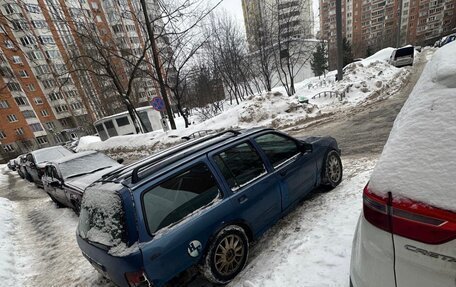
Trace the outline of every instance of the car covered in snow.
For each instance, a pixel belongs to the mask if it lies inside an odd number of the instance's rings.
[[[353,242],[350,272],[351,287],[378,287],[382,286],[405,287],[444,287],[455,286],[456,272],[456,170],[454,166],[456,155],[454,144],[456,137],[456,120],[454,112],[456,105],[456,42],[447,45],[438,50],[425,68],[417,84],[397,117],[387,142],[368,183],[363,191],[363,209],[358,222]]]
[[[15,160],[16,159],[12,159],[8,161],[7,165],[8,169],[13,170],[11,171],[16,171],[17,166]]]
[[[24,164],[24,175],[26,179],[30,181],[35,183],[39,187],[43,187],[41,179],[44,173],[44,170],[46,163],[60,158],[65,156],[69,156],[74,154],[73,152],[61,146],[54,146],[36,150],[26,154],[26,160]]]
[[[229,131],[194,139],[107,174],[86,189],[83,197],[77,232],[77,241],[84,256],[99,272],[120,286],[162,286],[185,271],[198,269],[209,281],[219,284],[229,283],[246,265],[249,252],[249,244],[272,226],[278,219],[291,210],[307,195],[320,185],[325,185],[327,190],[338,185],[342,179],[342,167],[339,150],[336,140],[330,137],[311,137],[304,139],[297,139],[272,129],[257,128],[252,130]]]
[[[53,201],[60,207],[67,207],[72,208],[79,215],[80,206],[84,190],[91,184],[100,178],[105,174],[121,167],[121,160],[116,161],[101,152],[93,151],[85,151],[60,158],[46,164],[44,174],[42,178],[44,189]]]

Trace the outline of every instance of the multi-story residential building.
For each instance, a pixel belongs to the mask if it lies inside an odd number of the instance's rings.
[[[75,0],[71,1],[57,0],[0,0],[0,134],[0,160],[13,157],[33,149],[63,143],[91,131],[93,122],[105,116],[120,112],[125,110],[124,99],[119,93],[116,84],[127,87],[132,67],[115,55],[109,64],[118,82],[99,75],[107,72],[97,62],[100,56],[100,46],[105,45],[126,59],[142,53],[145,48],[146,36],[136,20],[140,10],[140,6],[138,0]],[[149,77],[142,76],[135,79],[133,92],[129,97],[135,106],[145,105],[156,93],[156,83]],[[152,69],[151,60],[141,64],[142,69]],[[151,57],[149,50],[146,57]]]
[[[354,57],[365,57],[367,51],[375,51],[385,47],[394,47],[408,44],[419,45],[433,44],[439,38],[452,32],[456,25],[456,0],[342,0],[342,34],[351,42]],[[320,20],[321,38],[328,40],[330,56],[330,66],[335,67],[336,33],[336,17],[335,0],[320,0]],[[398,36],[400,24],[400,36]]]
[[[258,47],[259,42],[264,41],[264,37],[279,37],[284,40],[291,39],[306,39],[313,38],[314,24],[314,20],[312,6],[312,1],[308,0],[243,0],[242,4],[247,38],[250,51],[254,52]],[[275,39],[266,39],[274,43]],[[280,35],[271,35],[277,33]]]

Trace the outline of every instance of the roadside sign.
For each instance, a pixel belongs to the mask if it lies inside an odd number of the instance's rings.
[[[155,110],[160,111],[164,111],[165,109],[165,105],[164,100],[160,97],[154,97],[151,101],[151,105]]]

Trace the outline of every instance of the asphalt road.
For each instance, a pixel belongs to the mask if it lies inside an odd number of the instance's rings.
[[[387,140],[395,119],[419,78],[425,65],[425,55],[422,55],[421,60],[412,67],[410,69],[411,74],[405,86],[395,94],[387,99],[371,102],[365,106],[356,107],[345,113],[338,113],[321,118],[314,122],[310,122],[305,125],[288,128],[285,131],[295,136],[324,135],[329,135],[336,138],[342,151],[343,156],[348,155],[353,156],[357,155],[380,154]]]

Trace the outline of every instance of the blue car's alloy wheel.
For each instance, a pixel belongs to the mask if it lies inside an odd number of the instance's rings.
[[[203,272],[204,276],[210,281],[217,284],[224,284],[229,282],[242,270],[246,263],[248,255],[249,244],[248,243],[248,238],[241,227],[232,225],[226,227],[219,232],[210,246],[204,261]]]
[[[324,167],[324,184],[331,187],[336,187],[342,180],[342,173],[343,175],[342,167],[342,163],[339,154],[334,150],[332,150],[327,154]]]

